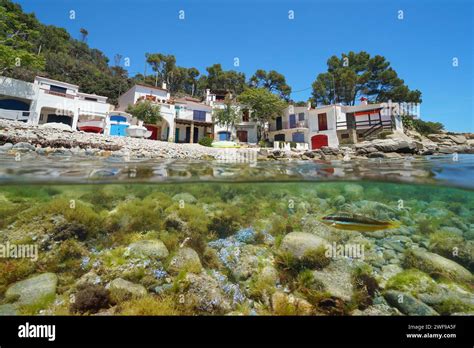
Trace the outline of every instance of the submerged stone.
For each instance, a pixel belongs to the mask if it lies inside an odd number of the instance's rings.
[[[388,303],[398,309],[403,313],[407,315],[422,316],[435,316],[439,314],[436,311],[421,301],[410,295],[410,294],[398,291],[390,290],[385,292],[384,296]]]
[[[175,256],[171,259],[168,270],[174,273],[178,273],[183,270],[193,273],[197,273],[201,272],[202,268],[199,256],[196,251],[190,248],[184,247],[186,248],[180,248],[177,252]]]
[[[145,287],[139,284],[136,284],[121,278],[117,278],[112,281],[108,284],[106,288],[110,291],[110,296],[113,301],[118,303],[119,302],[126,301],[131,299],[143,297],[148,293]]]
[[[197,200],[194,196],[189,193],[181,193],[174,195],[172,198],[173,201],[178,202],[183,201],[184,203],[193,204],[197,202]]]
[[[15,283],[8,288],[5,294],[6,301],[14,301],[20,305],[35,305],[49,299],[52,300],[56,293],[56,288],[58,280],[57,276],[53,273],[44,273]]]
[[[321,250],[321,248],[325,248],[328,243],[326,240],[313,234],[304,232],[291,232],[286,235],[283,239],[280,246],[280,250],[290,253],[294,257],[298,259],[303,259],[307,254],[312,252]]]
[[[169,254],[168,250],[164,243],[160,240],[140,240],[142,241],[135,242],[129,245],[129,255],[133,257],[148,257],[152,258],[161,259],[166,258]]]

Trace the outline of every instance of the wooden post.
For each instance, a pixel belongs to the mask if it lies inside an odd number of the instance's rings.
[[[192,120],[191,124],[191,128],[190,141],[191,145],[193,143],[194,135],[194,123]]]

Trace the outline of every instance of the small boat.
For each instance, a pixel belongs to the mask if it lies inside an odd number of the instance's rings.
[[[240,148],[240,144],[239,146],[236,142],[230,141],[214,141],[211,146],[217,148]]]
[[[152,135],[152,131],[150,131],[140,123],[139,125],[133,125],[129,126],[126,130],[128,136],[138,138],[148,138]]]
[[[330,215],[322,218],[322,222],[328,225],[339,229],[348,230],[367,232],[393,228],[399,227],[399,223],[394,221],[384,221],[378,220],[361,215],[355,214],[346,213],[342,213],[337,215]]]
[[[77,126],[77,128],[81,131],[95,133],[101,133],[104,129],[106,124],[105,119],[105,118],[100,117],[102,118],[86,119],[79,119]]]

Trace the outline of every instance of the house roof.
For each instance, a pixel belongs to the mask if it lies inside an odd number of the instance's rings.
[[[353,106],[342,106],[342,110],[347,113],[357,112],[374,110],[376,109],[380,109],[384,107],[384,105],[383,105],[379,103],[375,104],[361,104]]]
[[[139,83],[135,83],[135,86],[140,86],[149,88],[157,90],[166,91],[168,91],[168,89],[166,89],[159,87],[145,84]]]
[[[79,89],[79,86],[77,85],[61,81],[48,78],[40,76],[36,76],[35,79],[35,81],[45,82],[53,84],[63,85],[68,86],[74,89]]]

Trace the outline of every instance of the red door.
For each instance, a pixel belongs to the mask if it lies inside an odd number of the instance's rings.
[[[328,146],[328,139],[327,135],[316,135],[312,137],[311,140],[312,149],[318,149],[324,146]]]
[[[152,132],[152,135],[147,139],[158,140],[159,134],[161,137],[161,127],[159,127],[155,125],[147,125],[149,124],[145,125],[146,129]]]
[[[237,137],[239,140],[239,142],[247,142],[248,140],[248,135],[247,131],[237,131]]]

